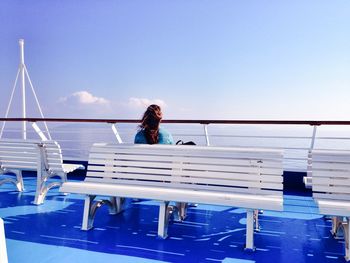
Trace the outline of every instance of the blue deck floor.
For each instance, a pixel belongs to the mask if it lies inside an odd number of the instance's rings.
[[[265,211],[260,217],[261,231],[255,234],[256,252],[244,252],[245,230],[245,212],[240,209],[226,207],[199,205],[188,210],[188,216],[185,222],[172,222],[169,227],[169,238],[165,240],[157,239],[158,206],[156,202],[146,201],[132,202],[121,215],[109,215],[106,207],[102,207],[97,213],[93,231],[80,231],[83,209],[83,197],[78,195],[59,196],[57,190],[52,190],[44,204],[40,206],[31,205],[35,191],[35,178],[27,177],[25,181],[26,192],[20,193],[15,191],[13,185],[7,184],[0,187],[0,217],[4,219],[9,263],[22,262],[127,262],[213,262],[236,263],[265,262],[344,262],[344,241],[332,239],[330,234],[331,222],[317,214],[317,209],[311,197],[291,195],[285,195],[284,212],[275,212]]]

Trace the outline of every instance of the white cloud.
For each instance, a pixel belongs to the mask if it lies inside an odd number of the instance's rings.
[[[68,103],[76,103],[84,105],[108,105],[111,103],[106,99],[101,97],[97,97],[87,91],[80,91],[73,93],[71,95],[59,99],[59,102]]]
[[[133,108],[145,108],[150,105],[152,104],[156,104],[163,108],[167,106],[165,102],[164,101],[160,99],[156,99],[140,98],[131,97],[130,99],[129,97],[128,105]]]

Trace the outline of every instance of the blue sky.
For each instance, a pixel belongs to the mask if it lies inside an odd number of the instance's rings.
[[[27,67],[46,117],[119,118],[139,118],[148,103],[156,102],[163,106],[165,118],[202,119],[296,119],[350,120],[350,2],[346,0],[323,1],[305,0],[282,1],[252,0],[243,1],[233,0],[130,0],[126,1],[91,0],[77,1],[61,0],[0,0],[0,114],[4,116],[15,78],[19,60],[18,39],[25,39],[25,58]],[[19,86],[10,116],[20,116]],[[37,116],[32,97],[28,95],[28,116]]]

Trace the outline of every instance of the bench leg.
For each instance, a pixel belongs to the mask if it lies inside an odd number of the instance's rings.
[[[16,174],[16,186],[19,192],[20,190],[20,192],[24,191],[24,185],[23,181],[22,172],[21,170],[17,170],[13,172]]]
[[[331,233],[335,239],[341,239],[343,238],[342,234],[343,233],[339,234],[339,230],[342,226],[343,221],[343,217],[332,217],[332,226]]]
[[[260,211],[258,210],[254,210],[254,230],[259,232],[261,229],[259,222],[259,215]]]
[[[42,172],[45,174],[43,175],[39,175],[38,173],[37,182],[36,194],[35,197],[34,204],[39,205],[43,203],[49,190],[55,187],[59,187],[63,184],[62,183],[67,181],[67,177],[65,173],[59,173],[50,175],[46,172]],[[55,176],[59,176],[61,180],[61,182],[57,182],[47,183],[50,178]],[[67,193],[63,193],[63,195],[67,195]]]
[[[246,229],[246,244],[245,249],[248,250],[255,250],[254,243],[254,210],[249,209],[247,210]]]
[[[37,182],[36,191],[35,195],[34,204],[39,205],[43,203],[45,196],[43,196],[43,189],[42,189],[45,183],[46,178],[45,177],[42,170],[38,170],[37,173]]]
[[[169,213],[168,209],[169,203],[170,202],[164,201],[160,203],[159,213],[158,228],[158,237],[164,239],[167,237],[167,233],[169,218]]]
[[[180,202],[176,202],[176,206],[179,220],[182,221],[186,218],[187,212],[188,203]]]
[[[7,172],[15,173],[14,174],[16,175],[16,179],[12,178],[8,178],[1,180],[0,181],[0,185],[7,183],[11,183],[15,185],[18,191],[20,192],[24,191],[24,185],[22,175],[22,171],[20,170],[11,170]],[[1,174],[4,171],[0,171]]]
[[[94,199],[97,196],[91,195],[87,195],[85,198],[84,209],[82,226],[82,230],[90,230],[93,226],[94,217],[96,210],[94,211],[92,211],[92,203]]]
[[[349,243],[350,233],[350,219],[348,216],[346,219],[346,223],[342,226],[344,226],[344,230],[345,246],[345,257],[346,261],[350,261],[350,247]]]
[[[123,211],[123,205],[125,201],[125,198],[117,197],[112,197],[110,198],[109,213],[112,214],[117,214]]]

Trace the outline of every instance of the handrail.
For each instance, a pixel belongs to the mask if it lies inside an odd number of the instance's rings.
[[[259,124],[282,125],[309,125],[313,126],[330,125],[350,125],[350,121],[331,121],[327,120],[325,121],[303,120],[205,120],[197,119],[199,120],[177,119],[166,119],[161,121],[164,123],[173,123],[196,124]],[[21,121],[36,122],[40,121],[51,122],[72,122],[101,123],[139,123],[141,119],[89,119],[67,118],[0,118],[0,121]]]

